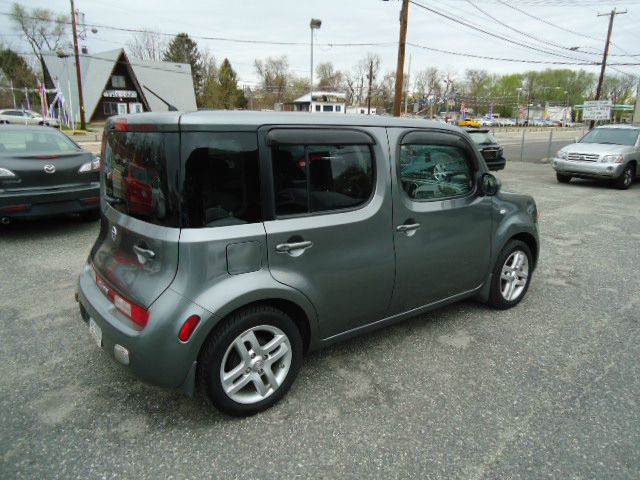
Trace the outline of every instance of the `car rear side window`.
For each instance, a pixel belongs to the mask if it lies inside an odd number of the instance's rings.
[[[256,133],[250,132],[195,132],[183,133],[184,183],[183,189],[185,226],[196,228],[226,226],[260,222],[262,217],[259,184],[259,163]]]
[[[402,187],[409,197],[414,200],[438,200],[465,195],[471,192],[473,185],[473,167],[465,152],[462,148],[450,145],[408,144],[403,144],[400,151],[399,176]]]
[[[272,150],[272,165],[273,171],[276,214],[280,216],[287,215],[329,211],[354,208],[366,203],[372,194],[374,186],[374,170],[373,157],[370,146],[353,144],[345,145],[338,144],[328,145],[300,144],[302,145],[273,145]]]
[[[103,149],[103,166],[104,198],[113,208],[127,215],[146,222],[162,226],[179,227],[178,203],[176,192],[176,173],[179,167],[178,133],[166,132],[122,132],[110,131],[105,133],[106,137]]]

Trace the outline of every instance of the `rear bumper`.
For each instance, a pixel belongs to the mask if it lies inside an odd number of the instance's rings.
[[[0,190],[0,216],[5,217],[20,218],[45,216],[99,209],[100,188],[98,182],[94,182],[81,186],[51,189],[44,189],[17,191]]]
[[[210,313],[170,289],[166,290],[149,308],[150,320],[143,330],[118,311],[108,298],[99,290],[92,276],[90,266],[86,263],[79,277],[77,291],[77,297],[83,319],[88,323],[91,318],[100,329],[102,334],[101,349],[120,365],[142,380],[151,384],[171,388],[181,387],[186,393],[192,390],[192,380],[194,363],[197,359],[199,345],[194,342],[182,342],[177,338],[183,323],[191,315],[198,315],[203,319],[196,330],[204,324]],[[123,363],[117,352],[123,348],[128,352],[129,365]],[[87,328],[87,341],[89,341],[89,332]]]
[[[624,164],[618,164],[594,162],[568,161],[554,157],[552,165],[554,169],[559,173],[570,176],[589,178],[603,178],[607,179],[616,178],[620,176],[624,168]]]

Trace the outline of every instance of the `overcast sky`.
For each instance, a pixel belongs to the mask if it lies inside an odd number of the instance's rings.
[[[169,33],[186,32],[194,36],[211,36],[253,40],[306,42],[301,46],[247,44],[196,39],[200,47],[209,49],[219,62],[227,56],[241,81],[256,81],[253,59],[286,54],[292,71],[300,76],[309,76],[309,20],[313,17],[322,19],[322,28],[316,32],[315,63],[331,61],[340,69],[350,70],[367,52],[376,52],[382,57],[383,71],[395,70],[401,1],[395,0],[192,0],[170,1],[142,0],[76,0],[76,7],[85,13],[87,23],[128,28],[146,28]],[[561,55],[599,62],[604,42],[572,34],[528,17],[493,0],[416,0],[421,3],[499,34],[543,50],[552,50]],[[591,0],[507,0],[529,13],[570,30],[601,39],[606,37],[608,18],[596,16],[615,7],[628,10],[629,14],[616,16],[612,42],[620,48],[612,47],[611,54],[635,54],[639,56],[611,56],[610,63],[640,61],[640,0],[599,1]],[[472,30],[410,4],[407,41],[428,47],[495,57],[536,60],[574,61],[508,43]],[[412,72],[432,66],[455,69],[461,76],[466,68],[482,68],[495,73],[517,72],[561,66],[530,64],[478,59],[433,52],[410,46],[407,50],[407,65],[410,55]],[[89,33],[86,43],[90,54],[125,46],[132,35],[100,27],[97,34]],[[502,22],[546,41],[567,47],[580,47],[593,55],[583,55],[536,42],[495,22],[473,7],[474,3]],[[28,47],[12,28],[8,17],[0,14],[0,41],[26,53]],[[28,7],[45,7],[62,14],[69,11],[69,0],[25,0],[18,2]],[[339,47],[326,45],[333,43],[376,43],[388,41],[388,45]],[[619,69],[640,76],[640,66],[626,66]],[[0,0],[0,12],[9,12],[12,1]],[[598,73],[599,67],[590,66],[587,70]]]

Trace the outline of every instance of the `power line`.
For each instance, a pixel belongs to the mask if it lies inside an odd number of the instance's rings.
[[[492,60],[509,62],[520,63],[540,64],[561,65],[588,66],[596,66],[600,65],[600,62],[595,61],[587,62],[583,61],[571,62],[548,60],[529,60],[510,58],[488,56],[484,55],[446,50],[433,47],[429,47],[415,43],[407,42],[407,44],[413,47],[445,54],[488,60]],[[616,63],[607,65],[624,66],[635,66],[640,65],[640,63]]]
[[[583,61],[583,59],[578,58],[547,50],[526,44],[502,35],[500,34],[493,33],[470,23],[442,12],[426,6],[413,0],[409,0],[410,2],[418,7],[447,19],[453,22],[483,33],[488,36],[506,41],[508,43],[520,46],[532,50],[544,53],[545,54],[558,57],[565,58],[576,61]]]
[[[521,13],[526,16],[548,25],[566,32],[580,37],[598,41],[603,43],[604,39],[572,30],[556,24],[528,12],[527,11],[517,7],[504,0],[494,0],[499,3]],[[630,56],[640,56],[640,54],[630,54],[625,50],[621,47],[611,42],[611,45]]]

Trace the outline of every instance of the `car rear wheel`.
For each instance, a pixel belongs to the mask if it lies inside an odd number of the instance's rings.
[[[492,280],[488,304],[498,309],[508,309],[518,304],[523,298],[528,290],[533,270],[533,261],[531,252],[527,244],[521,241],[513,240],[507,244],[498,257],[493,272]]]
[[[207,340],[200,355],[198,363],[198,383],[206,398],[218,409],[227,414],[234,416],[248,416],[265,410],[272,406],[286,394],[298,374],[302,361],[302,339],[295,324],[287,314],[269,306],[261,305],[243,309],[233,314],[214,330]]]
[[[561,183],[568,183],[570,182],[572,177],[570,176],[558,173],[556,173],[556,177],[558,182]]]
[[[622,173],[615,181],[615,187],[622,190],[627,189],[631,186],[635,177],[635,166],[632,164],[628,164],[624,169]]]

